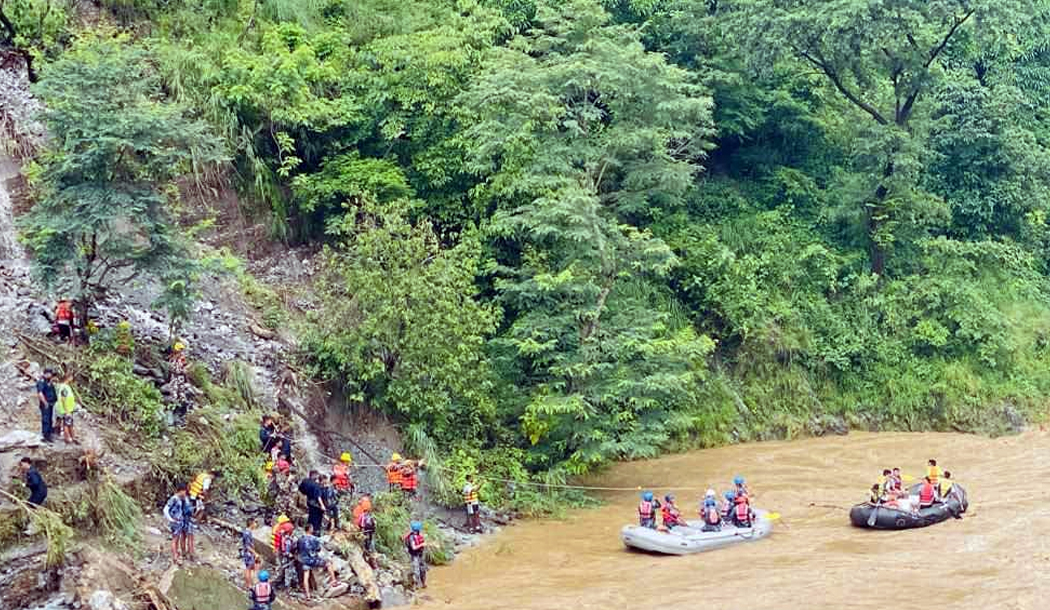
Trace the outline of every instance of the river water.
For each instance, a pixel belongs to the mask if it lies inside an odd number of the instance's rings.
[[[602,508],[574,511],[564,520],[524,522],[507,529],[457,558],[451,566],[431,571],[428,609],[611,610],[624,608],[777,610],[844,609],[1043,609],[1050,608],[1050,546],[1045,535],[1050,531],[1050,461],[1046,453],[1050,434],[1033,430],[1018,436],[994,439],[956,434],[852,434],[842,437],[731,446],[618,465],[594,483],[611,487],[650,486],[661,495],[667,490],[656,485],[728,489],[735,473],[746,476],[758,506],[783,515],[770,538],[713,552],[681,557],[665,557],[626,551],[617,536],[622,525],[634,521],[637,493],[609,492]],[[850,527],[847,508],[863,499],[882,467],[900,466],[905,474],[923,475],[926,459],[933,457],[969,492],[970,509],[964,518],[917,530],[889,532]],[[695,511],[698,492],[677,491],[678,506]]]

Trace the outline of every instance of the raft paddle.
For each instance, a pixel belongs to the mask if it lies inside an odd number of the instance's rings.
[[[880,505],[876,504],[874,509],[873,509],[872,513],[867,522],[867,527],[874,527]]]
[[[764,516],[767,520],[774,521],[780,519],[781,515],[777,512],[771,512],[773,513],[768,513]]]

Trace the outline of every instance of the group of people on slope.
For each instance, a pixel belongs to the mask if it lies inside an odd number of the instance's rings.
[[[917,498],[912,496],[909,489],[904,485],[904,478],[899,467],[883,470],[876,483],[871,486],[869,502],[875,505],[915,511],[931,507],[935,504],[945,502],[955,497],[958,491],[950,471],[942,471],[936,460],[931,458],[927,464],[926,473],[919,485]]]
[[[733,479],[734,489],[725,492],[720,503],[714,489],[708,489],[700,501],[699,514],[703,522],[703,531],[709,532],[720,531],[723,525],[732,525],[739,528],[751,528],[756,516],[751,504],[751,495],[743,477],[737,476]],[[675,502],[674,494],[665,494],[663,503],[656,499],[651,491],[644,491],[638,509],[639,525],[647,528],[668,531],[687,524]],[[661,522],[657,523],[657,513]]]

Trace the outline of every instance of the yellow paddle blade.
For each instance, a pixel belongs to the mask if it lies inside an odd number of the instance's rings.
[[[771,521],[774,521],[780,519],[781,515],[780,514],[776,512],[771,512],[773,513],[766,513],[765,518]]]
[[[911,482],[915,480],[915,477],[911,475],[905,474],[903,475],[902,476],[902,480],[905,482]]]

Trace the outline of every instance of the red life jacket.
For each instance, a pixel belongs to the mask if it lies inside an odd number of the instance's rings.
[[[639,504],[638,513],[641,518],[649,519],[654,517],[654,506],[652,501],[643,501]]]
[[[418,481],[416,471],[414,467],[405,467],[401,473],[401,486],[404,491],[414,491],[418,486]]]
[[[738,502],[735,507],[736,519],[740,522],[750,522],[750,513],[749,504],[746,502]]]
[[[704,518],[706,523],[712,525],[718,525],[721,521],[721,517],[716,507],[710,505],[705,512]]]
[[[932,484],[925,481],[920,489],[919,498],[920,506],[932,506],[935,495],[935,490]]]
[[[71,304],[67,301],[58,302],[55,315],[57,321],[64,322],[68,322],[72,321],[74,316]]]
[[[672,525],[680,523],[679,512],[675,506],[669,503],[665,503],[661,508],[662,521],[666,525]]]
[[[258,582],[253,588],[255,599],[255,603],[260,604],[269,604],[272,600],[272,591],[269,582]]]
[[[410,553],[417,553],[422,549],[425,544],[425,539],[421,533],[411,532],[405,537],[405,544]]]

